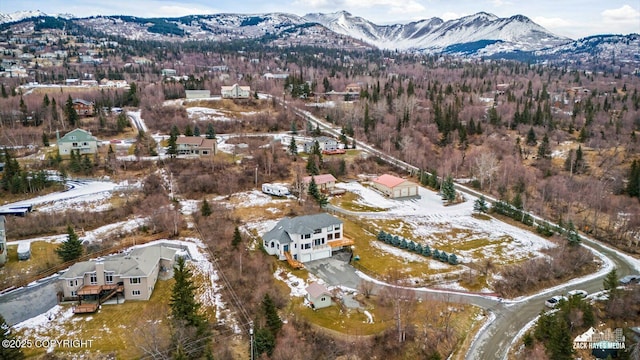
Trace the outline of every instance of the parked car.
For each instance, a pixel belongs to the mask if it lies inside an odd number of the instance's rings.
[[[623,285],[628,285],[634,283],[640,283],[640,275],[636,274],[634,275],[629,275],[622,277],[619,281],[620,284]]]
[[[552,308],[555,308],[561,300],[566,301],[567,299],[567,297],[559,295],[556,295],[545,301],[545,306]]]
[[[572,290],[567,293],[567,295],[570,297],[574,296],[578,296],[582,298],[586,297],[588,294],[586,291],[582,290]]]

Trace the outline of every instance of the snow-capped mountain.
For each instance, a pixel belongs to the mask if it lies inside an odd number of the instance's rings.
[[[14,22],[33,17],[46,16],[48,15],[38,10],[33,11],[20,11],[8,14],[4,14],[0,13],[0,24],[5,23]]]
[[[347,12],[343,11],[329,14],[307,14],[303,18],[311,22],[316,22],[338,33],[356,38],[380,48],[387,49],[410,50],[423,50],[429,52],[462,52],[483,50],[487,52],[496,52],[508,50],[532,51],[569,43],[571,39],[558,36],[550,32],[523,15],[516,15],[509,18],[500,18],[492,14],[483,12],[453,20],[445,21],[439,18],[433,18],[405,24],[383,25],[377,25],[363,18],[354,16]]]
[[[548,58],[573,56],[574,57],[594,57],[604,62],[611,62],[615,63],[616,59],[620,60],[627,59],[640,59],[640,34],[630,34],[628,35],[598,35],[587,37],[559,46],[533,52],[537,56],[543,56]]]

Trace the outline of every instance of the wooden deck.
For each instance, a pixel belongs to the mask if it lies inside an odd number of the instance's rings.
[[[116,284],[107,284],[103,285],[85,285],[78,290],[77,292],[78,296],[91,295],[97,295],[101,293],[103,291],[117,289],[118,285]]]
[[[95,303],[84,303],[86,304],[81,304],[74,307],[73,310],[74,314],[92,313],[96,312],[99,306],[99,304]]]
[[[285,254],[287,261],[292,268],[296,269],[300,269],[304,267],[304,265],[300,262],[294,259],[293,258],[290,252],[286,251]]]
[[[343,236],[343,239],[328,241],[328,245],[332,248],[336,248],[340,247],[349,246],[354,244],[354,240],[350,238]]]

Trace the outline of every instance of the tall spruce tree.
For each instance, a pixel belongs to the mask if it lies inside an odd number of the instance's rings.
[[[294,137],[292,135],[291,141],[288,147],[289,153],[294,156],[297,155],[298,150],[296,142]]]
[[[445,200],[449,203],[451,203],[455,201],[456,195],[456,193],[452,177],[448,176],[443,183],[441,191],[443,200]]]
[[[488,211],[488,206],[485,198],[482,194],[474,203],[474,211],[475,211],[479,213],[487,213]]]
[[[73,105],[73,100],[70,94],[65,104],[64,113],[65,113],[66,121],[71,125],[69,126],[75,127],[79,120],[79,116]]]
[[[174,277],[175,281],[169,303],[174,320],[183,321],[189,326],[193,326],[200,331],[204,330],[206,323],[205,318],[199,313],[200,305],[196,300],[195,292],[196,288],[192,280],[193,275],[190,269],[186,265],[186,260],[182,257],[178,257],[175,263],[174,270]]]
[[[202,202],[200,212],[203,217],[207,217],[211,215],[212,214],[212,210],[208,202],[205,197]]]
[[[81,241],[71,225],[68,225],[67,230],[67,239],[63,242],[60,245],[55,251],[58,256],[65,262],[77,259],[83,254],[83,250],[82,241]]]
[[[640,162],[636,160],[633,160],[631,167],[629,171],[629,175],[627,184],[626,189],[627,194],[631,197],[640,197]]]
[[[240,244],[241,244],[242,240],[242,237],[239,228],[236,226],[234,230],[234,232],[231,244],[233,248],[233,249],[237,249]]]
[[[216,135],[214,127],[212,123],[208,123],[206,133],[206,138],[209,139],[215,139],[216,137]]]

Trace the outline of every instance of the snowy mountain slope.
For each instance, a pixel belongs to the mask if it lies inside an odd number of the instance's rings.
[[[33,11],[20,11],[8,14],[4,14],[0,13],[0,24],[15,22],[34,17],[50,16],[63,18],[66,19],[71,19],[75,17],[74,15],[70,14],[56,14],[50,15],[43,12],[39,10]]]
[[[381,48],[387,49],[441,51],[452,45],[487,41],[500,42],[502,50],[508,47],[514,50],[528,51],[541,49],[568,43],[570,39],[557,36],[533,22],[527,17],[520,15],[513,16],[509,18],[499,18],[495,15],[483,12],[453,20],[445,21],[438,18],[434,18],[411,23],[382,26],[374,24],[365,19],[353,16],[349,13],[343,11],[330,14],[309,14],[304,16],[305,20],[317,22],[338,33],[356,38]]]

